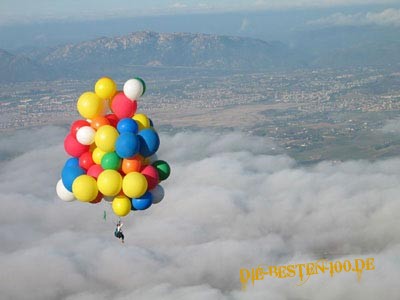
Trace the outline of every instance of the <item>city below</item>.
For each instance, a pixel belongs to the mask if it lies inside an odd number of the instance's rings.
[[[400,138],[393,132],[383,130],[388,120],[396,119],[400,108],[400,95],[397,88],[400,83],[400,73],[377,68],[356,68],[345,70],[326,69],[263,73],[206,74],[187,76],[175,75],[173,68],[168,76],[154,73],[144,78],[147,85],[147,93],[138,101],[138,112],[142,112],[157,120],[157,126],[163,131],[193,130],[204,129],[237,130],[273,138],[278,146],[301,162],[308,163],[328,159],[336,161],[350,159],[373,159],[397,155],[400,150]],[[91,80],[66,80],[4,84],[0,88],[1,119],[0,124],[1,131],[6,134],[11,130],[47,125],[65,125],[80,117],[76,111],[76,101],[80,94],[90,89],[97,78]],[[116,78],[120,88],[125,78]]]

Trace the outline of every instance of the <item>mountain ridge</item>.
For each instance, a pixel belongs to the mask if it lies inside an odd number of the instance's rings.
[[[324,34],[318,31],[307,36],[303,36],[303,44],[292,48],[282,42],[273,42],[247,37],[198,33],[179,32],[175,33],[162,33],[151,31],[138,31],[123,35],[111,37],[101,37],[81,42],[71,43],[44,49],[38,48],[27,50],[21,54],[13,54],[3,50],[0,51],[0,82],[11,82],[15,81],[70,78],[76,79],[96,77],[102,74],[117,76],[129,73],[133,67],[139,67],[143,70],[147,69],[152,72],[156,69],[184,68],[188,71],[198,69],[204,70],[208,72],[255,71],[266,71],[310,67],[314,68],[329,67],[338,68],[356,66],[386,66],[400,63],[400,44],[394,37],[390,43],[380,44],[375,45],[363,36],[356,40],[353,32],[346,37],[339,29],[334,36]],[[339,36],[343,39],[342,43],[338,43]],[[321,48],[310,47],[314,44]]]
[[[62,46],[38,57],[42,64],[50,66],[60,66],[65,67],[79,65],[89,66],[97,62],[106,67],[111,64],[118,66],[130,64],[149,66],[175,66],[221,68],[252,68],[260,66],[260,59],[263,67],[280,66],[285,62],[282,58],[282,51],[289,51],[284,44],[267,42],[262,40],[243,37],[214,35],[198,33],[159,33],[151,31],[140,31],[117,37],[103,37],[83,42]]]
[[[47,77],[42,66],[33,61],[27,57],[22,55],[16,55],[0,48],[0,82],[16,82],[20,81],[33,80],[38,78],[43,79]]]
[[[293,63],[290,58],[292,52],[285,44],[278,42],[268,42],[263,40],[246,37],[198,33],[188,33],[184,32],[172,33],[162,33],[151,31],[138,31],[125,35],[110,37],[103,37],[81,42],[67,44],[45,49],[37,49],[25,52],[25,60],[36,66],[38,71],[43,71],[39,76],[35,71],[31,79],[56,78],[75,78],[93,76],[100,73],[113,74],[126,70],[131,66],[156,67],[174,67],[197,68],[213,70],[248,70],[273,69],[285,67]],[[6,82],[11,80],[3,73],[0,77],[0,81]],[[32,68],[28,68],[23,78],[27,81]]]

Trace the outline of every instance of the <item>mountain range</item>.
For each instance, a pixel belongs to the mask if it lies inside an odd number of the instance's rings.
[[[44,67],[32,60],[25,56],[21,55],[15,55],[4,50],[0,49],[0,82],[30,81],[36,78],[43,79],[48,78]]]
[[[69,77],[89,76],[94,73],[102,72],[113,73],[130,66],[159,67],[178,67],[208,69],[230,69],[243,70],[281,68],[290,64],[290,49],[282,43],[276,42],[268,42],[257,39],[241,37],[186,33],[159,33],[147,31],[141,31],[118,37],[104,37],[88,41],[72,44],[68,44],[52,48],[26,50],[17,56],[5,51],[0,52],[1,64],[7,66],[0,75],[0,81],[30,80],[28,78]],[[11,73],[16,74],[11,77],[7,75]],[[41,77],[37,75],[41,72]]]
[[[151,68],[175,68],[200,69],[213,71],[222,70],[250,71],[270,70],[305,67],[339,67],[355,65],[378,65],[396,63],[400,63],[400,43],[395,40],[388,44],[375,44],[366,39],[352,44],[350,36],[344,44],[335,43],[335,37],[323,35],[319,32],[308,36],[304,40],[297,43],[301,47],[290,47],[280,42],[269,42],[259,39],[244,37],[194,33],[160,33],[149,31],[140,31],[117,37],[103,37],[87,41],[62,45],[50,48],[27,49],[15,54],[0,49],[0,82],[24,81],[63,78],[74,78],[89,77],[101,74],[108,74],[113,76],[134,67]],[[344,36],[338,32],[336,40]],[[319,47],[307,47],[311,43]]]

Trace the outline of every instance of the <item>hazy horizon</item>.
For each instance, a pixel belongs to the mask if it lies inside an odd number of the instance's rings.
[[[333,1],[323,0],[318,1],[310,0],[297,1],[293,0],[276,1],[268,0],[235,1],[235,2],[223,0],[216,1],[204,0],[200,2],[190,0],[180,1],[170,0],[166,1],[154,0],[137,3],[127,0],[122,0],[118,1],[118,5],[110,5],[109,1],[101,0],[94,1],[90,0],[84,1],[71,1],[61,0],[56,2],[48,0],[41,0],[33,2],[26,0],[3,0],[0,7],[1,9],[0,15],[2,24],[13,23],[29,23],[33,21],[60,20],[66,20],[70,19],[74,20],[85,19],[95,20],[111,18],[139,16],[147,16],[176,15],[190,13],[213,13],[236,12],[285,11],[296,9],[306,9],[343,7],[377,5],[391,5],[397,2],[393,0],[337,0]],[[21,11],[21,7],[26,8]]]
[[[148,15],[137,15],[130,17],[121,16],[110,18],[103,18],[86,20],[78,18],[56,19],[41,19],[23,22],[23,20],[13,23],[0,23],[0,49],[11,50],[27,47],[45,47],[97,38],[97,37],[123,35],[134,31],[149,30],[160,32],[190,32],[242,36],[281,41],[289,44],[300,35],[319,28],[347,26],[361,27],[370,26],[379,26],[389,30],[396,29],[400,22],[400,3],[390,2],[383,4],[376,0],[376,3],[360,5],[337,5],[317,7],[313,6],[295,7],[290,6],[285,9],[268,10],[262,9],[255,11],[248,10],[201,12],[186,12],[174,11],[174,14]],[[3,12],[7,10],[7,6]]]

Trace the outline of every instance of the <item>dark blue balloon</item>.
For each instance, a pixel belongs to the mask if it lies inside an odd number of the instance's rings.
[[[153,121],[150,119],[149,120],[150,126],[153,127],[154,127]]]
[[[74,167],[79,167],[79,159],[75,157],[72,157],[68,159],[65,163],[64,167],[71,167],[76,166]]]
[[[118,156],[122,158],[129,158],[135,155],[139,152],[140,147],[138,137],[134,134],[129,132],[125,132],[125,133],[120,134],[115,144],[115,150]]]
[[[66,189],[72,192],[72,186],[73,182],[77,177],[86,173],[85,170],[79,167],[75,166],[68,166],[63,168],[61,176],[62,181]]]
[[[160,144],[160,140],[158,135],[156,131],[153,129],[144,129],[139,132],[138,137],[138,138],[140,142],[140,148],[139,152],[142,156],[147,157],[153,155],[158,149]]]
[[[117,129],[119,133],[123,133],[128,132],[136,134],[138,133],[138,126],[136,122],[136,121],[131,118],[124,118],[120,120],[117,125]]]
[[[139,198],[133,198],[131,199],[132,205],[132,210],[144,210],[148,208],[152,205],[152,195],[150,192],[146,192],[144,195]]]

